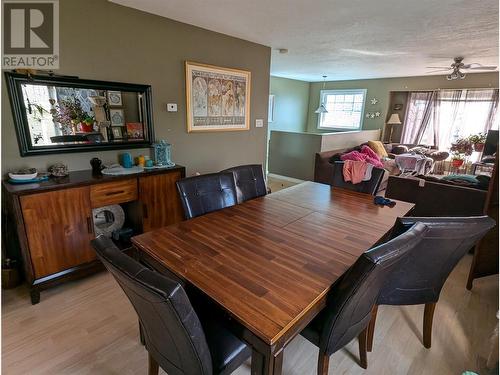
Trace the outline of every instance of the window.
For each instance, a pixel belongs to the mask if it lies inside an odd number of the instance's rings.
[[[472,134],[485,133],[491,129],[498,129],[499,116],[497,115],[498,101],[498,89],[466,89],[462,90],[441,90],[433,92],[414,92],[410,93],[403,132],[402,143],[423,144],[436,146],[441,150],[449,150],[451,146],[457,139],[467,137]]]
[[[362,125],[362,115],[364,111],[364,106],[366,94],[366,89],[357,89],[353,90],[321,90],[320,95],[320,103],[323,103],[328,112],[319,114],[318,123],[318,129],[344,130],[360,130]]]

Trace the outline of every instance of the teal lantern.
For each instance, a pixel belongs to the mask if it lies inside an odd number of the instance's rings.
[[[171,145],[164,140],[159,140],[153,144],[154,154],[155,165],[157,166],[170,167],[176,165],[171,160]]]

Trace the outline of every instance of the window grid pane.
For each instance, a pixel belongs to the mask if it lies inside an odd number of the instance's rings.
[[[330,90],[330,91],[321,95],[328,112],[320,115],[320,128],[356,129],[361,129],[362,112],[365,95],[365,90],[354,90],[349,92]]]

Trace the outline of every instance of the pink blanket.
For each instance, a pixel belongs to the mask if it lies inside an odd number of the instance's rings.
[[[361,161],[345,160],[343,168],[343,175],[344,181],[349,182],[353,184],[357,184],[363,181],[367,168],[367,164],[365,161]]]
[[[350,160],[357,161],[364,161],[373,165],[379,168],[383,168],[383,165],[379,157],[372,149],[365,145],[363,145],[360,152],[356,151],[352,151],[348,153],[344,154],[340,157],[342,161]]]

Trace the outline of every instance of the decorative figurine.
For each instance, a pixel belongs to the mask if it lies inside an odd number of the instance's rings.
[[[68,175],[69,174],[67,166],[61,163],[56,163],[48,168],[48,173],[49,171],[51,175],[55,177],[63,177]]]
[[[95,157],[90,160],[91,167],[92,165],[92,170],[93,174],[100,174],[102,169],[103,169],[102,162],[99,158]]]

